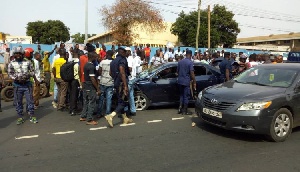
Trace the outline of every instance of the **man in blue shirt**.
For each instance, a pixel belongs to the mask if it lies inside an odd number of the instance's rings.
[[[178,114],[182,113],[184,115],[191,115],[192,113],[187,111],[189,101],[190,87],[191,81],[192,83],[193,89],[196,90],[196,83],[194,71],[193,63],[191,59],[192,55],[192,51],[191,50],[187,50],[186,53],[186,58],[178,62],[178,66],[177,70],[178,76],[178,82],[180,94],[180,105],[178,110]]]
[[[220,70],[221,74],[221,82],[225,82],[230,80],[231,78],[231,70],[232,68],[230,58],[230,54],[229,52],[225,52],[224,55],[224,59],[219,65]]]

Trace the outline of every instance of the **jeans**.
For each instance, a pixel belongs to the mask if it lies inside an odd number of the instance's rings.
[[[106,108],[105,115],[107,115],[111,113],[112,98],[113,94],[113,86],[110,86],[100,85],[101,95],[99,96],[98,113],[98,114],[102,115],[102,110],[104,106],[104,98],[106,98]]]
[[[29,86],[25,85],[23,86],[15,86],[14,89],[14,97],[16,97],[16,109],[17,113],[20,118],[23,117],[23,99],[24,95],[25,95],[28,111],[31,116],[35,115],[34,114],[34,106],[33,95],[33,91],[32,86]]]
[[[48,92],[47,93],[47,97],[49,95],[50,87],[51,73],[49,72],[44,72],[45,77],[44,81],[46,85]]]
[[[54,83],[54,102],[58,103],[58,88],[56,83]]]
[[[83,89],[83,109],[81,114],[81,118],[87,118],[87,121],[91,121],[93,120],[93,116],[94,110],[96,106],[96,99],[97,95],[96,94],[96,90],[90,89],[92,90],[89,90]]]
[[[132,113],[136,113],[136,108],[134,98],[134,85],[136,80],[134,79],[130,80],[129,79],[128,85],[129,95],[128,99],[129,97],[129,104],[130,112]],[[128,108],[125,108],[125,111],[128,111]]]
[[[190,93],[190,88],[189,86],[179,85],[180,97],[180,104],[183,104],[183,106],[188,106]]]

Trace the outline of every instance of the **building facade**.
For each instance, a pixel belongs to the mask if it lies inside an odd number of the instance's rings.
[[[238,38],[237,41],[236,46],[235,44],[234,48],[241,48],[249,50],[263,50],[280,52],[299,51],[300,51],[300,33],[292,33],[294,32],[287,34],[280,34],[274,35],[272,34],[268,36],[261,36],[245,38]]]
[[[137,46],[141,45],[145,46],[148,42],[149,43],[151,47],[164,47],[169,42],[173,44],[173,45],[177,45],[178,37],[172,34],[170,30],[173,23],[167,22],[165,24],[166,27],[164,31],[153,33],[149,33],[142,29],[142,25],[140,25],[132,29],[133,34],[135,34],[140,35],[136,38],[134,38],[132,43],[135,47],[136,44]],[[98,42],[100,43],[109,44],[113,44],[114,40],[111,32],[105,32],[92,37],[88,39],[88,42],[94,44]]]

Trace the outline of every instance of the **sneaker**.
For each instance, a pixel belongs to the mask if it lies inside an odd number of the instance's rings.
[[[88,121],[87,120],[86,125],[97,125],[99,123],[97,121],[91,120],[92,121]]]
[[[34,123],[38,123],[37,119],[35,118],[37,117],[30,117],[30,122]]]
[[[57,104],[56,102],[52,102],[53,108],[55,108],[56,109],[58,105]]]
[[[80,121],[86,121],[86,118],[80,118]]]
[[[38,106],[34,106],[34,110],[37,110],[38,108]]]
[[[113,124],[112,117],[111,115],[106,115],[105,117],[107,121],[111,128],[113,128]]]
[[[19,125],[25,122],[23,118],[18,118],[17,121],[17,125]]]

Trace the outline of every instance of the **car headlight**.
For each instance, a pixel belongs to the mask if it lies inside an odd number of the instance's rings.
[[[202,92],[203,94],[202,90],[198,95],[198,99],[201,100],[202,96]]]
[[[237,110],[238,111],[242,111],[255,110],[259,110],[268,108],[272,103],[271,101],[266,101],[268,102],[260,102],[250,103],[246,103],[240,106]]]

